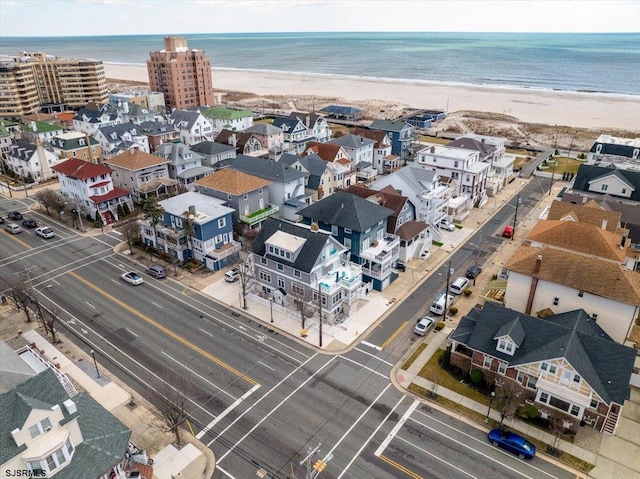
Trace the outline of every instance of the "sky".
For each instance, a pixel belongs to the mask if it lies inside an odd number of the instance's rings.
[[[69,0],[0,0],[0,36],[58,36],[160,34],[357,31],[494,32],[640,32],[640,0],[362,0]]]

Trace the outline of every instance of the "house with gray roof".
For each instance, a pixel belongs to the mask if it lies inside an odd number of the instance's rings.
[[[405,160],[410,156],[410,149],[413,132],[413,127],[407,122],[403,120],[376,120],[369,125],[369,129],[378,130],[382,130],[388,134],[392,143],[392,154],[396,155]]]
[[[155,155],[169,160],[168,169],[169,177],[176,180],[187,188],[192,190],[195,189],[194,182],[213,173],[216,169],[202,165],[202,158],[199,154],[195,153],[187,146],[180,142],[174,143],[166,143],[159,146],[156,151]]]
[[[212,142],[214,134],[213,126],[210,120],[203,115],[198,108],[195,110],[174,110],[167,121],[174,126],[179,132],[179,139],[188,146],[208,140]]]
[[[155,152],[156,148],[163,143],[170,143],[179,139],[179,132],[172,124],[153,121],[146,121],[139,124],[139,130],[141,134],[147,136],[151,153]]]
[[[562,429],[574,431],[581,425],[614,435],[623,405],[630,395],[629,383],[634,367],[635,351],[612,340],[582,308],[542,318],[537,318],[487,301],[482,308],[474,308],[463,318],[451,336],[451,364],[465,371],[477,369],[483,372],[484,380],[499,389],[509,383],[518,387],[522,403],[531,403],[537,408],[541,417],[560,425]]]
[[[0,394],[0,463],[3,473],[23,471],[30,471],[32,477],[56,477],[68,479],[79,479],[111,477],[124,477],[124,467],[128,460],[128,450],[131,431],[99,404],[86,392],[69,395],[52,369],[47,368],[41,372],[26,379]]]
[[[273,122],[273,126],[280,128],[283,132],[284,141],[282,145],[283,149],[294,154],[301,154],[306,148],[308,142],[314,139],[310,134],[308,128],[303,121],[296,117],[276,117]]]
[[[26,180],[41,181],[45,181],[56,176],[51,167],[64,160],[57,157],[49,148],[45,148],[38,138],[35,144],[21,140],[14,140],[11,144],[10,149],[6,154],[6,162],[9,168],[15,173]]]
[[[309,173],[299,170],[284,163],[243,155],[239,155],[232,162],[229,168],[262,178],[271,182],[268,186],[269,198],[269,203],[276,205],[279,209],[279,215],[291,221],[299,221],[298,210],[310,205],[312,195],[306,191],[306,184]]]
[[[151,109],[145,106],[134,103],[124,102],[118,110],[121,117],[124,123],[133,123],[137,125],[149,121],[153,121],[156,115],[156,113]]]
[[[150,154],[149,142],[147,136],[142,133],[140,126],[132,123],[122,123],[116,125],[108,126],[104,126],[97,129],[94,135],[95,139],[100,143],[102,150],[103,158],[109,159],[133,147]]]
[[[593,144],[589,151],[588,160],[588,164],[620,163],[633,164],[637,165],[640,158],[640,138],[626,138],[618,137],[608,134],[601,134]]]
[[[73,119],[73,129],[79,132],[86,133],[94,136],[99,127],[111,126],[122,123],[122,119],[114,112],[85,108],[81,108]]]
[[[322,304],[323,321],[338,320],[348,318],[354,311],[356,300],[363,296],[362,271],[360,266],[349,261],[349,250],[332,235],[301,225],[273,218],[269,218],[264,222],[260,233],[252,244],[252,263],[254,267],[254,293],[265,301],[271,301],[290,310],[293,316],[302,319],[301,309],[305,309],[305,320],[318,315],[319,305]],[[299,301],[304,301],[310,307],[300,308]]]
[[[640,171],[620,168],[612,164],[607,166],[581,164],[571,187],[571,192],[576,192],[594,199],[598,201],[606,196],[610,197],[623,202],[632,203],[636,205],[640,203]]]
[[[300,156],[284,153],[278,162],[288,165],[293,168],[304,172],[309,173],[306,185],[306,189],[312,196],[312,202],[315,202],[333,193],[336,189],[334,178],[336,175],[336,170],[333,163],[327,162],[315,154],[311,154]]]
[[[279,149],[284,141],[284,133],[282,129],[268,123],[258,123],[244,130],[245,133],[249,133],[253,135],[262,143],[263,147],[271,151],[272,150]]]
[[[219,143],[212,141],[205,141],[191,146],[191,150],[201,156],[203,165],[212,167],[217,170],[228,167],[232,160],[236,158],[236,148],[231,145]]]
[[[394,211],[377,203],[343,191],[339,191],[299,211],[303,223],[318,229],[329,232],[342,244],[351,250],[351,261],[362,266],[364,281],[370,283],[375,290],[381,291],[398,277],[395,269],[399,255],[399,238],[395,235],[387,233],[387,221]]]
[[[368,162],[372,164],[374,157],[373,152],[376,141],[359,135],[348,134],[332,140],[329,143],[335,144],[341,146],[347,153],[355,166],[362,162]]]
[[[314,112],[298,112],[294,111],[289,114],[289,119],[298,120],[304,124],[308,131],[309,140],[314,140],[320,142],[326,142],[331,138],[332,132],[324,116],[318,114]]]

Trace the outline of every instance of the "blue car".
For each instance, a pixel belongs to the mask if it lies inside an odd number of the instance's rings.
[[[522,437],[514,433],[503,431],[499,429],[494,429],[489,432],[488,436],[489,440],[494,446],[498,446],[511,452],[518,455],[522,459],[530,459],[534,457],[536,452],[536,447],[532,444]]]

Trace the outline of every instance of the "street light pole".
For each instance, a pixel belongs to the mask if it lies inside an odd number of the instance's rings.
[[[518,210],[518,206],[520,202],[520,193],[518,193],[516,200],[513,229],[511,240],[513,241],[515,236],[516,230],[517,216]]]
[[[489,406],[488,409],[485,419],[485,423],[487,423],[489,420],[489,416],[491,408],[492,402],[494,399],[496,394],[493,390],[491,393]]]
[[[450,282],[450,277],[452,272],[451,263],[451,259],[449,259],[447,265],[447,271],[446,288],[444,294],[444,299],[443,318],[443,322],[446,322],[446,315],[448,307],[448,301]]]
[[[95,356],[95,351],[92,349],[90,352],[93,358],[95,369],[96,369],[97,377],[100,378],[100,374],[98,369],[97,362]]]

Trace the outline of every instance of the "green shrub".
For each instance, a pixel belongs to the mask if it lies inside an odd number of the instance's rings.
[[[124,216],[128,216],[131,212],[129,207],[127,203],[124,203],[123,206],[123,210]]]
[[[457,314],[458,310],[458,308],[454,306],[451,306],[449,309],[449,313],[450,315],[454,315]]]
[[[537,408],[533,405],[529,404],[524,408],[524,412],[527,418],[532,419],[536,418],[538,416],[539,412]]]
[[[451,351],[451,343],[446,349],[442,356],[440,360],[440,364],[444,366],[445,366],[449,365],[450,361]]]
[[[469,378],[473,384],[478,384],[482,381],[483,377],[483,374],[481,370],[477,369],[472,369],[469,374]]]
[[[435,327],[435,330],[438,331],[442,330],[445,326],[445,323],[442,321],[441,321],[437,323]]]
[[[463,294],[467,297],[471,296],[472,292],[473,291],[469,288],[466,288],[463,292]]]

